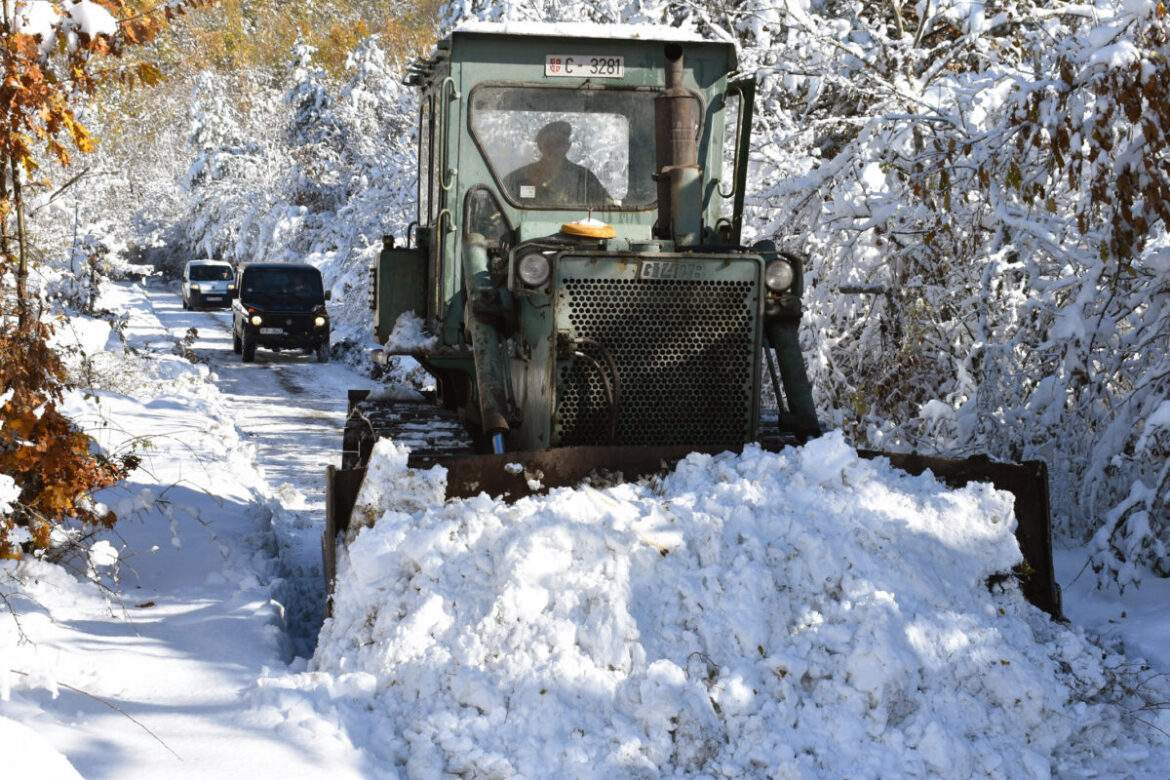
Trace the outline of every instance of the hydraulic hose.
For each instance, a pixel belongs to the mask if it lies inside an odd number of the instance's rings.
[[[499,438],[502,453],[502,435],[511,429],[506,418],[507,398],[500,331],[496,324],[497,320],[488,313],[498,301],[499,292],[491,280],[486,240],[481,234],[470,234],[463,241],[464,278],[467,291],[466,326],[472,343],[482,431],[496,446],[495,439]]]
[[[600,353],[602,358],[605,362],[606,369],[594,358],[583,352],[576,353],[590,361],[598,372],[606,389],[609,402],[609,444],[616,444],[617,432],[617,422],[619,418],[621,405],[621,379],[617,364],[610,351],[601,343],[593,339],[583,338],[578,341],[579,345],[593,349]]]

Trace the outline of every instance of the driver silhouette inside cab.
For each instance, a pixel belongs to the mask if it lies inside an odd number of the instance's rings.
[[[612,204],[612,198],[591,170],[566,159],[572,144],[572,126],[566,121],[554,121],[541,128],[535,140],[541,156],[539,160],[515,170],[505,177],[504,184],[511,195],[524,205],[570,205],[596,207]]]

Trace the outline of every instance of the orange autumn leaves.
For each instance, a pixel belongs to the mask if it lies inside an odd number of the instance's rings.
[[[86,0],[52,3],[55,20],[37,25],[22,24],[21,12],[28,4],[17,1],[14,16],[0,21],[0,58],[3,62],[4,80],[0,87],[0,156],[16,162],[30,176],[38,167],[38,150],[65,166],[71,161],[71,149],[84,153],[94,150],[94,140],[75,115],[74,105],[93,96],[97,89],[106,81],[153,84],[161,78],[158,69],[152,64],[137,63],[120,66],[115,61],[127,47],[151,43],[169,20],[191,8],[209,5],[211,0],[186,0],[150,6],[116,0]],[[108,13],[108,32],[92,33],[80,24],[80,18],[99,18]]]
[[[156,66],[144,62],[124,63],[119,59],[126,48],[151,42],[170,19],[191,7],[209,5],[211,0],[178,0],[160,5],[146,5],[134,0],[72,0],[32,3],[17,1],[0,7],[0,58],[4,67],[0,93],[0,349],[0,473],[13,479],[20,492],[14,504],[0,512],[0,558],[19,557],[24,550],[48,548],[52,530],[69,517],[90,526],[111,526],[117,518],[90,498],[93,492],[118,482],[137,464],[132,456],[111,460],[96,450],[91,439],[57,408],[67,383],[63,364],[48,342],[48,326],[30,312],[41,310],[24,285],[28,275],[22,179],[31,176],[46,159],[68,166],[74,152],[93,152],[95,141],[77,117],[76,108],[95,98],[99,88],[109,82],[154,84],[161,78]]]
[[[138,464],[134,455],[113,460],[93,451],[91,439],[58,410],[65,374],[61,361],[46,342],[47,328],[36,322],[27,332],[13,326],[0,332],[0,472],[14,479],[21,492],[11,511],[0,514],[0,558],[20,557],[22,540],[27,548],[47,549],[52,529],[68,517],[92,526],[112,527],[117,517],[89,499],[93,491],[118,483]],[[27,530],[27,535],[12,534],[18,526]]]

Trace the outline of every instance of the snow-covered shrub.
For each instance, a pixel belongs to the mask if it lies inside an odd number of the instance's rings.
[[[810,257],[804,342],[822,415],[866,446],[964,454],[982,451],[1007,460],[1042,458],[1050,464],[1059,528],[1082,539],[1104,522],[1096,565],[1112,579],[1135,580],[1143,568],[1165,569],[1167,459],[1164,440],[1147,429],[1166,393],[1166,276],[1160,265],[1170,181],[1163,137],[1170,124],[1166,99],[1166,29],[1152,4],[1103,3],[1094,17],[1050,12],[1028,3],[963,4],[910,8],[884,4],[787,4],[784,11],[748,4],[728,13],[724,25],[742,37],[747,67],[761,73],[752,229]]]
[[[266,246],[287,224],[273,212],[282,212],[280,192],[291,168],[288,149],[277,141],[272,129],[281,127],[279,95],[261,79],[242,74],[235,80],[207,71],[196,80],[191,108],[189,147],[192,157],[185,181],[191,208],[184,220],[185,242],[193,246],[196,255],[240,262],[267,259]],[[233,96],[247,97],[250,110],[244,115],[233,101]]]

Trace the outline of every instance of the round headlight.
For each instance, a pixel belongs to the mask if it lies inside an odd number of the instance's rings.
[[[260,315],[253,315],[251,318],[251,325],[257,326],[261,325],[262,319]]]
[[[786,260],[776,259],[767,264],[765,274],[765,283],[768,290],[777,293],[785,292],[791,287],[795,279],[795,273],[793,268]]]
[[[542,254],[538,252],[532,252],[522,256],[518,261],[517,272],[519,277],[526,285],[534,287],[544,284],[549,278],[551,269],[548,259]]]
[[[323,316],[317,316],[314,321],[317,327],[323,327],[326,323],[326,318]]]

